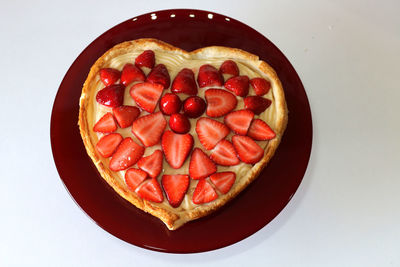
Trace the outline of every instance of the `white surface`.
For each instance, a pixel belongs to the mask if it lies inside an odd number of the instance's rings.
[[[189,264],[199,266],[400,266],[400,143],[399,139],[400,125],[400,28],[400,1],[260,1],[203,1],[191,4],[186,1],[122,1],[114,5],[109,1],[22,1],[2,1],[0,5],[2,112],[0,116],[1,134],[0,142],[2,170],[0,184],[0,266],[176,266]],[[256,234],[232,246],[207,253],[188,255],[175,255],[152,252],[127,244],[112,236],[94,224],[74,203],[63,186],[53,163],[49,135],[49,123],[53,101],[62,78],[78,54],[99,35],[111,27],[129,18],[154,10],[183,7],[204,9],[234,17],[261,32],[281,49],[295,67],[305,86],[312,108],[314,127],[313,151],[308,169],[300,188],[290,203],[275,220]]]

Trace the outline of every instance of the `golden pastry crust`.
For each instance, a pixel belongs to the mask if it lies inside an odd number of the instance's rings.
[[[115,46],[100,57],[91,68],[87,78],[83,86],[80,102],[79,122],[80,132],[86,149],[88,154],[93,161],[101,175],[114,190],[121,196],[137,207],[157,217],[163,221],[171,231],[178,228],[187,222],[207,215],[220,208],[232,199],[251,183],[255,179],[270,160],[274,154],[280,142],[288,121],[288,113],[286,105],[284,93],[280,80],[274,70],[265,62],[260,60],[257,56],[239,49],[218,46],[206,47],[189,52],[155,39],[140,39],[136,40],[124,42]],[[276,107],[276,120],[274,129],[276,136],[273,140],[269,141],[265,149],[265,154],[261,161],[254,165],[246,175],[240,179],[230,191],[224,195],[220,195],[218,199],[206,205],[195,205],[193,209],[182,212],[174,212],[159,205],[142,199],[135,193],[129,190],[123,181],[117,178],[115,174],[107,167],[105,163],[96,151],[95,146],[97,142],[97,136],[89,126],[89,121],[88,117],[91,117],[90,103],[95,100],[94,95],[91,91],[96,82],[96,77],[101,68],[109,67],[108,65],[112,58],[137,50],[147,50],[147,49],[163,51],[179,55],[189,56],[193,59],[204,59],[213,57],[234,59],[239,60],[260,71],[268,77],[271,83],[271,88]]]

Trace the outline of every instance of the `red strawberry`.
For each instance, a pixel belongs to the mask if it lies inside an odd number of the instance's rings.
[[[142,170],[134,168],[131,168],[127,170],[125,174],[125,181],[128,187],[131,191],[135,191],[138,186],[148,177],[147,173]]]
[[[252,111],[243,109],[245,110],[240,110],[234,111],[230,113],[224,117],[224,123],[233,131],[238,134],[242,135],[246,135],[248,130],[250,126],[250,124],[254,116],[254,114]]]
[[[102,157],[107,158],[111,156],[121,142],[123,138],[119,133],[112,133],[101,138],[96,145],[96,148],[99,153]]]
[[[144,199],[152,202],[161,203],[164,199],[162,191],[160,186],[157,180],[153,178],[149,179],[139,188],[137,192],[140,197]]]
[[[133,99],[135,100],[136,104],[144,110],[150,113],[152,113],[154,110],[161,95],[163,90],[163,86],[160,84],[155,84],[147,82],[142,82],[144,83],[139,83],[132,86],[130,90],[130,94]]]
[[[240,163],[239,159],[237,157],[236,152],[231,142],[230,142],[226,140],[221,140],[215,147],[211,153],[210,158],[216,163],[223,166],[231,166],[236,165]]]
[[[232,142],[237,153],[242,161],[249,164],[254,164],[261,160],[264,154],[264,150],[252,139],[250,137],[246,136],[245,136],[236,135],[232,137]]]
[[[197,91],[197,86],[194,75],[193,71],[187,68],[184,68],[177,74],[173,82],[171,87],[171,91],[175,93],[182,93],[190,95],[196,95],[198,90]]]
[[[102,68],[104,69],[100,69],[100,78],[104,85],[108,86],[113,84],[117,82],[121,75],[121,72],[115,69],[111,68]]]
[[[133,64],[127,63],[123,68],[121,76],[121,83],[126,86],[133,82],[138,81],[142,82],[145,81],[146,77],[142,70]]]
[[[132,125],[133,121],[139,116],[140,112],[139,108],[132,106],[121,106],[119,107],[113,108],[113,113],[116,120],[118,124],[121,128],[125,128]]]
[[[235,108],[237,104],[237,100],[235,96],[229,92],[219,89],[210,89],[205,91],[205,96],[207,103],[207,109],[206,114],[210,117],[218,117],[223,116],[231,111]]]
[[[187,175],[181,175],[177,174],[179,175],[163,175],[162,178],[161,183],[168,200],[171,206],[175,208],[179,206],[181,203],[187,191],[189,184],[189,176]]]
[[[250,83],[251,85],[254,89],[256,95],[260,96],[264,95],[268,93],[271,87],[271,86],[270,82],[263,78],[261,78],[257,77],[250,80]]]
[[[161,98],[160,103],[160,109],[164,115],[170,115],[176,113],[177,113],[180,111],[182,104],[181,100],[180,99],[176,94],[168,93]]]
[[[109,163],[109,166],[112,171],[119,171],[124,170],[135,164],[142,156],[144,152],[144,147],[141,146],[136,143],[129,137],[127,137],[122,141],[113,155]]]
[[[172,114],[169,120],[169,125],[171,129],[172,130],[177,133],[184,134],[189,132],[190,128],[190,122],[188,118],[184,115],[179,113],[174,113],[176,114]]]
[[[215,147],[218,142],[223,139],[228,135],[230,131],[228,127],[222,123],[212,119],[204,117],[202,117],[197,121],[196,126],[196,132],[198,136],[200,143],[208,150],[209,150]]]
[[[200,88],[206,87],[209,86],[222,86],[223,84],[223,78],[216,68],[208,64],[204,64],[206,65],[202,65],[199,69],[197,80],[198,83]]]
[[[271,101],[268,99],[258,96],[249,96],[244,99],[244,100],[245,107],[253,112],[258,115],[264,111],[271,105]]]
[[[133,122],[131,131],[147,148],[156,144],[160,141],[160,138],[165,129],[167,122],[161,112],[155,112],[157,113],[147,115],[140,117]]]
[[[166,89],[169,88],[170,84],[170,77],[167,69],[164,64],[157,64],[148,75],[146,81],[148,82],[161,84],[165,90]]]
[[[236,174],[233,172],[219,172],[221,173],[216,173],[210,176],[210,179],[212,182],[221,193],[225,194],[229,192],[234,183],[236,178]]]
[[[96,100],[98,103],[108,107],[117,107],[122,105],[123,104],[124,96],[124,92],[125,86],[120,84],[116,84],[105,87],[98,92],[96,96]]]
[[[97,132],[108,133],[113,132],[117,129],[117,125],[113,116],[111,112],[109,112],[104,115],[104,116],[100,118],[98,122],[94,125],[93,130],[93,131]]]
[[[146,157],[141,158],[138,162],[137,164],[140,169],[148,173],[150,177],[155,178],[160,174],[162,170],[163,160],[163,156],[162,152],[159,149],[155,151],[150,155]]]
[[[153,68],[155,63],[155,55],[153,51],[151,50],[146,50],[138,56],[137,57],[135,60],[135,65],[138,67],[142,67]]]
[[[206,108],[206,104],[204,100],[201,98],[197,96],[190,96],[192,97],[188,97],[184,102],[184,114],[190,118],[196,118],[202,115],[204,112]]]
[[[218,198],[218,194],[216,193],[214,189],[206,179],[201,179],[198,183],[193,194],[192,200],[194,204],[201,204],[210,202]]]
[[[178,169],[182,166],[186,159],[193,146],[193,137],[189,134],[177,134],[171,131],[165,131],[162,137],[162,147],[166,160],[172,168]]]
[[[259,119],[255,119],[251,124],[248,132],[247,135],[255,140],[261,141],[264,140],[269,140],[273,139],[276,135],[274,131],[270,128],[268,124],[263,121]]]
[[[205,178],[214,173],[217,171],[217,168],[213,161],[200,149],[199,148],[195,148],[192,153],[191,158],[189,165],[189,174],[192,179],[200,179]]]
[[[248,76],[244,76],[239,76],[233,77],[229,79],[225,82],[224,87],[230,91],[234,92],[237,96],[240,96],[244,97],[248,94],[249,90],[249,80]]]
[[[225,74],[229,74],[234,76],[238,76],[239,74],[239,69],[237,65],[234,61],[230,60],[226,60],[221,64],[220,69],[219,68],[220,73]]]

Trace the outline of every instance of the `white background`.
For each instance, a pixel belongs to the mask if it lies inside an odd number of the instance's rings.
[[[0,184],[0,266],[185,266],[189,264],[199,266],[400,266],[400,78],[400,1],[387,1],[199,1],[115,1],[4,1],[0,1],[0,75],[1,79],[0,148],[1,175]],[[258,30],[279,47],[292,63],[303,81],[312,109],[314,128],[313,150],[308,169],[299,189],[288,206],[268,225],[254,235],[232,246],[203,254],[181,255],[163,254],[142,249],[123,242],[98,227],[78,207],[70,197],[59,178],[52,157],[49,134],[52,105],[59,85],[68,68],[83,49],[104,31],[125,20],[150,11],[183,7],[209,10],[235,18]]]

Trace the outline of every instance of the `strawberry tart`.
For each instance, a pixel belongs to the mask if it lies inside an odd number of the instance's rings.
[[[283,88],[274,70],[257,56],[239,49],[217,46],[207,47],[188,52],[155,39],[138,39],[116,45],[99,58],[92,67],[84,84],[80,101],[79,125],[82,138],[88,154],[93,161],[101,175],[117,193],[138,208],[161,219],[170,230],[175,230],[187,222],[207,215],[220,208],[232,199],[255,179],[270,160],[279,144],[287,124],[288,115]]]

